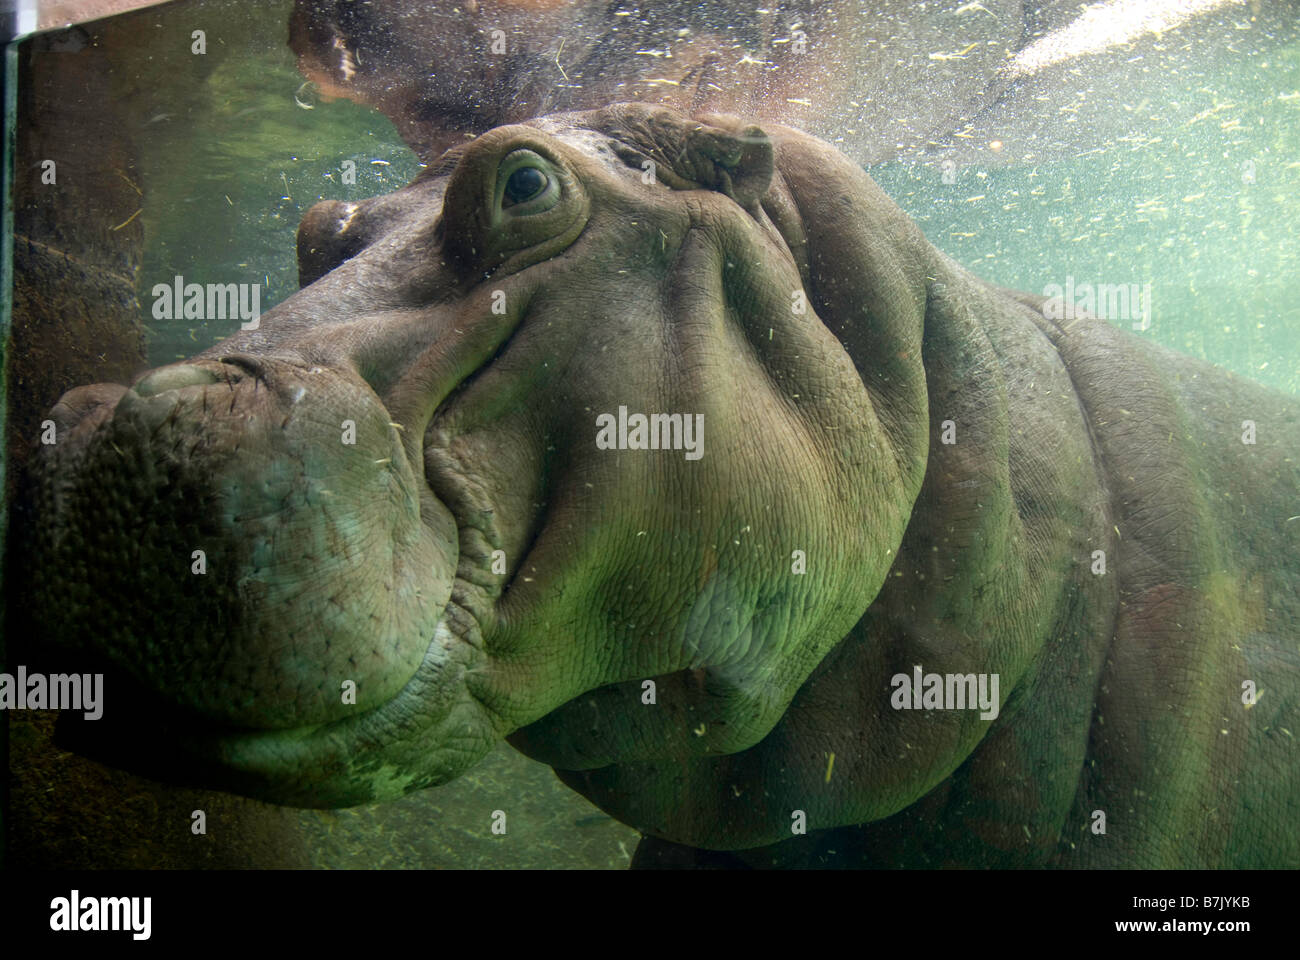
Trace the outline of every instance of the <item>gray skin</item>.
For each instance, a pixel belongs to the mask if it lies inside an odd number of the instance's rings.
[[[120,751],[119,761],[280,803],[327,808],[389,798],[454,779],[505,737],[659,849],[729,851],[749,865],[1237,867],[1299,865],[1300,520],[1300,403],[1087,318],[1051,321],[1052,303],[985,284],[937,251],[862,170],[829,145],[789,128],[624,104],[498,128],[449,153],[402,191],[358,204],[318,204],[299,228],[303,290],[218,347],[123,386],[80,387],[54,407],[58,442],[43,448],[30,600],[41,628],[77,665],[107,668],[106,716],[86,736]],[[1001,711],[892,709],[890,678],[919,664],[926,672],[999,675]],[[596,417],[618,411],[704,414],[704,452],[598,449]],[[540,171],[546,187],[528,199],[509,187],[521,165]],[[128,702],[147,704],[130,736],[122,733]],[[795,810],[812,833],[791,837]],[[1248,708],[1242,683],[1263,691]]]

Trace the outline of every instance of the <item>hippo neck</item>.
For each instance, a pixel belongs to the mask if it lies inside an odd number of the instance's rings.
[[[1108,498],[1068,369],[1027,308],[940,259],[932,269],[922,346],[929,420],[924,482],[884,586],[854,628],[815,669],[776,726],[761,743],[741,753],[662,765],[628,765],[560,773],[562,779],[617,816],[677,842],[719,849],[754,847],[789,837],[789,812],[802,810],[809,830],[863,823],[864,862],[963,862],[954,832],[991,847],[1016,864],[1026,859],[1024,828],[1032,835],[1031,859],[1049,855],[1075,794],[1088,737],[1091,695],[1067,701],[1051,694],[1074,680],[1092,689],[1102,666],[1115,608],[1113,581],[1091,576],[1087,562],[1093,547],[1108,545]],[[924,674],[998,676],[996,716],[981,717],[981,709],[893,709],[891,680],[920,666]],[[936,826],[971,813],[956,797],[983,796],[985,832],[935,830]],[[976,790],[979,781],[1016,782],[1033,793]],[[908,817],[929,818],[926,830],[897,828]],[[1013,824],[1016,836],[991,836]]]
[[[1272,489],[1297,443],[1294,413],[1274,419],[1269,445],[1233,444],[1244,411],[1277,410],[1283,399],[1089,318],[1061,325],[1044,319],[1041,298],[981,286],[983,291],[965,303],[930,304],[925,335],[932,446],[925,483],[886,586],[850,635],[825,659],[792,704],[782,743],[818,744],[820,757],[837,754],[826,781],[844,790],[817,812],[827,821],[862,825],[744,853],[754,865],[947,866],[1233,864],[1232,838],[1258,828],[1259,818],[1225,797],[1226,813],[1207,817],[1201,803],[1184,804],[1170,782],[1211,782],[1263,789],[1260,768],[1244,761],[1270,729],[1269,719],[1240,724],[1239,680],[1288,655],[1294,617],[1286,607],[1300,572],[1274,560],[1286,556]],[[952,749],[952,714],[931,712],[931,729],[904,731],[895,711],[878,708],[886,674],[920,664],[926,673],[965,670],[960,656],[1018,636],[990,666],[1002,670],[1003,709],[972,750]],[[828,738],[810,735],[830,702],[837,716],[866,718],[857,728]],[[992,429],[962,455],[962,413],[981,413]],[[982,450],[1007,471],[988,483],[970,466]],[[1122,816],[1108,837],[1094,833],[1098,812]],[[943,420],[957,421],[956,444],[942,443]],[[928,789],[915,755],[936,766]],[[810,793],[811,770],[786,781]],[[1224,490],[1216,499],[1205,495],[1206,477]],[[883,763],[855,762],[877,748]],[[1254,551],[1232,547],[1241,530]],[[852,795],[870,782],[870,804]],[[964,318],[968,309],[982,317],[977,328]],[[1248,455],[1266,462],[1242,469]]]
[[[947,261],[933,268],[923,345],[929,412],[929,449],[924,482],[885,585],[850,635],[823,662],[791,705],[788,736],[798,743],[828,698],[841,704],[836,715],[861,718],[858,728],[830,736],[818,756],[836,755],[821,816],[838,824],[864,822],[859,838],[867,862],[979,862],[1004,865],[1040,861],[1054,851],[1060,824],[1074,800],[1088,739],[1092,698],[1060,696],[1073,683],[1094,689],[1114,629],[1115,579],[1092,575],[1092,550],[1111,550],[1113,537],[1107,484],[1069,368],[1033,317],[1034,313]],[[895,709],[893,678],[912,678],[918,666],[924,676],[976,676],[988,691],[996,674],[1000,703],[993,712],[968,703],[964,709]],[[962,845],[979,846],[979,858],[968,857]],[[960,820],[965,830],[934,830]]]
[[[1092,573],[1093,551],[1113,553],[1114,537],[1108,484],[1069,365],[1043,333],[1037,313],[947,262],[935,266],[924,339],[930,441],[925,480],[886,584],[851,634],[823,664],[800,695],[814,703],[854,682],[865,694],[857,743],[897,745],[884,754],[855,748],[861,760],[844,763],[845,798],[826,813],[842,823],[865,822],[852,840],[864,862],[1014,865],[1044,861],[1055,851],[1061,823],[1074,803],[1088,742],[1094,690],[1114,631],[1117,580]],[[1001,703],[994,718],[983,709],[897,709],[883,702],[898,674],[912,677],[919,666],[922,675],[996,677]],[[868,797],[852,796],[854,782],[882,785]],[[849,757],[855,752],[854,735],[842,742]],[[1071,697],[1062,693],[1083,687],[1089,694]]]

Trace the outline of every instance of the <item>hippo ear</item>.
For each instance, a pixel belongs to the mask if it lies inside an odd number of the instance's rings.
[[[311,207],[301,220],[297,234],[297,253],[300,287],[306,287],[364,249],[370,241],[356,215],[358,204],[338,201],[322,201]]]
[[[644,160],[653,161],[656,178],[674,189],[713,189],[730,197],[746,209],[752,209],[767,192],[774,172],[774,146],[762,129],[728,115],[707,115],[694,120],[668,109],[645,104],[619,104],[596,112],[589,126],[616,139],[615,150],[622,160],[644,170]]]

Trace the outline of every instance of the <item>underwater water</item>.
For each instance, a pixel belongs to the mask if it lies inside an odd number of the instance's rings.
[[[940,249],[984,279],[1023,291],[1121,285],[1133,293],[1130,311],[1114,321],[1145,337],[1281,390],[1300,394],[1300,300],[1293,289],[1300,267],[1300,46],[1279,47],[1265,62],[1202,63],[1194,85],[1169,91],[1196,115],[1193,121],[1168,125],[1158,103],[1125,103],[1122,90],[1092,92],[1114,98],[1114,109],[1150,114],[1150,135],[1137,140],[1084,144],[1075,158],[1033,163],[945,164],[942,160],[908,157],[869,165],[869,173]],[[192,4],[194,19],[222,49],[205,76],[180,75],[143,122],[138,171],[145,186],[139,215],[145,238],[137,290],[150,367],[189,357],[234,333],[238,321],[159,319],[152,310],[151,288],[182,275],[187,282],[248,282],[260,285],[263,312],[298,290],[294,232],[304,213],[320,200],[358,200],[395,190],[417,175],[422,166],[384,115],[345,100],[326,100],[299,74],[283,35],[292,3],[282,0],[250,6],[227,1]],[[302,847],[315,867],[626,867],[639,836],[561,784],[550,769],[501,744],[480,765],[453,783],[393,802],[337,811],[296,812]],[[511,828],[504,837],[491,832],[493,810],[511,810]]]
[[[1300,366],[1294,338],[1300,327],[1300,305],[1291,288],[1300,271],[1300,167],[1294,147],[1300,127],[1300,46],[1283,49],[1259,72],[1238,71],[1225,64],[1200,87],[1176,92],[1195,109],[1195,122],[1171,128],[1160,122],[1157,105],[1145,105],[1152,113],[1151,136],[1139,142],[1099,144],[1072,160],[1042,164],[952,170],[946,184],[939,166],[892,162],[871,167],[872,178],[920,225],[931,242],[983,278],[1007,287],[1042,293],[1049,282],[1064,286],[1067,274],[1078,284],[1134,285],[1150,292],[1150,314],[1121,324],[1141,336],[1279,389],[1300,393]]]
[[[1300,46],[1290,45],[1262,61],[1201,63],[1186,86],[1168,91],[1194,119],[1173,127],[1161,117],[1161,103],[1127,103],[1120,91],[1090,89],[1092,98],[1113,96],[1115,111],[1149,113],[1149,135],[1128,141],[1084,144],[1074,160],[979,167],[906,159],[869,165],[871,176],[922,228],[930,241],[978,275],[1001,285],[1041,293],[1048,283],[1150,285],[1150,325],[1138,334],[1279,389],[1300,392],[1300,368],[1293,346],[1300,323],[1300,302],[1291,288],[1300,271],[1300,162],[1294,150],[1300,134]],[[288,48],[262,32],[230,51],[194,99],[202,125],[157,121],[157,136],[146,141],[145,165],[156,167],[154,194],[143,212],[149,238],[141,278],[142,305],[148,306],[147,285],[177,273],[196,279],[263,274],[265,310],[298,289],[293,235],[302,214],[320,199],[356,200],[397,189],[415,176],[421,165],[384,116],[345,100],[324,101],[300,75]],[[229,332],[209,322],[182,325],[158,323],[145,312],[150,362],[160,364],[190,356]],[[346,158],[357,163],[356,183],[345,183],[339,167]],[[195,232],[193,215],[201,209],[204,228]]]

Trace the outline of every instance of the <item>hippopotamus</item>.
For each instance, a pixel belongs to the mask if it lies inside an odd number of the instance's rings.
[[[104,673],[103,718],[68,728],[76,748],[143,772],[290,805],[330,808],[392,798],[457,778],[503,738],[646,839],[639,862],[764,866],[1297,866],[1300,579],[1300,402],[1159,347],[1056,298],[986,284],[936,249],[861,169],[833,146],[790,127],[628,103],[503,126],[450,150],[400,191],[357,203],[321,202],[299,226],[300,291],[217,346],[123,384],[77,387],[58,401],[45,427],[25,598],[39,636],[78,670]]]

